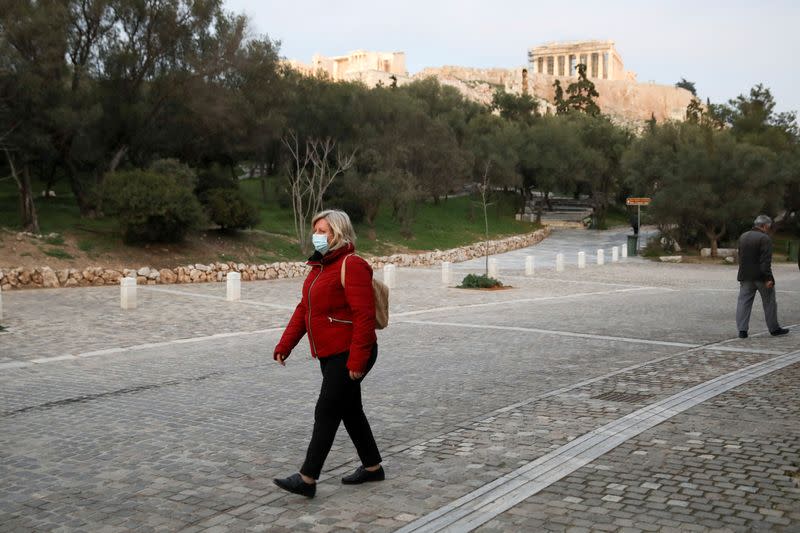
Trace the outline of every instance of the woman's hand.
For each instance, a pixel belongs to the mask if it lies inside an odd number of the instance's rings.
[[[365,375],[365,374],[366,373],[362,372],[349,371],[349,375],[351,379],[351,380],[355,380],[359,379]]]
[[[285,361],[288,356],[289,355],[285,354],[276,353],[275,355],[275,359],[281,366],[285,366]]]

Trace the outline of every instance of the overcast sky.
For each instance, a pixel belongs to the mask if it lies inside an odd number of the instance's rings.
[[[636,72],[639,80],[672,85],[682,77],[695,82],[700,96],[719,103],[746,92],[754,85],[762,82],[773,91],[779,111],[800,110],[799,63],[797,56],[800,51],[800,0],[789,0],[599,1],[437,0],[279,0],[226,0],[227,9],[250,16],[253,32],[281,41],[281,56],[310,63],[312,54],[341,55],[356,49],[405,52],[407,68],[412,74],[428,66],[455,65],[473,67],[516,67],[525,65],[527,49],[550,41],[605,39],[614,40],[627,69]]]

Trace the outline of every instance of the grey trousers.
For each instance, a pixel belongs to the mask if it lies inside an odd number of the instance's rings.
[[[742,281],[738,298],[736,314],[737,327],[739,331],[748,331],[751,311],[756,292],[760,294],[762,301],[766,322],[770,332],[780,329],[777,317],[777,305],[774,286],[768,289],[764,281]]]

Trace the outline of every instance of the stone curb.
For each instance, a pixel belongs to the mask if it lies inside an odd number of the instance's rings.
[[[0,269],[0,289],[7,291],[13,289],[116,285],[122,277],[135,277],[139,285],[196,283],[224,281],[227,272],[240,272],[242,281],[280,279],[304,276],[308,268],[304,262],[282,262],[266,264],[216,263],[180,266],[173,268],[155,269],[147,266],[136,269],[106,269],[99,267],[74,268],[54,270],[48,267]],[[417,254],[402,254],[365,258],[377,270],[389,264],[401,267],[421,267],[437,265],[443,262],[461,262],[482,256],[486,253],[486,243],[482,242],[443,251],[438,250]],[[540,242],[550,234],[550,228],[546,227],[531,233],[488,242],[489,254],[497,254],[530,246]]]

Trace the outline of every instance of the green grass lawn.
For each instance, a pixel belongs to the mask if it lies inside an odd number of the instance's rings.
[[[416,206],[415,219],[411,227],[412,236],[408,238],[402,234],[400,225],[391,217],[391,205],[382,205],[375,224],[375,241],[367,238],[369,228],[364,224],[357,224],[358,249],[366,254],[381,255],[405,251],[417,251],[452,248],[480,241],[485,238],[482,206],[475,198],[460,197],[442,200],[437,204],[427,201]],[[271,178],[267,183],[265,200],[259,180],[242,180],[240,186],[248,200],[258,207],[261,220],[252,231],[226,235],[213,231],[203,232],[228,242],[232,247],[204,260],[272,262],[304,259],[295,240],[293,216],[291,207],[280,207],[278,200],[279,178]],[[91,258],[115,252],[125,247],[117,230],[116,223],[112,218],[87,219],[81,217],[73,197],[65,182],[54,187],[57,196],[53,199],[36,196],[35,201],[42,234],[56,233],[73,237],[74,246],[70,251],[62,250],[63,237],[46,238],[41,249],[44,254],[51,257],[70,258],[70,253]],[[490,239],[533,231],[538,227],[529,223],[517,222],[514,218],[516,197],[511,193],[497,193],[488,209]],[[18,200],[16,187],[9,179],[0,183],[0,225],[12,229],[19,229]],[[44,185],[34,184],[34,190],[40,192]],[[241,256],[243,248],[247,250],[247,256]]]

